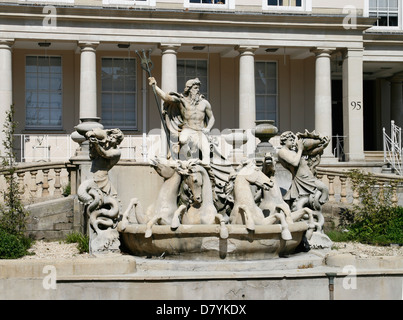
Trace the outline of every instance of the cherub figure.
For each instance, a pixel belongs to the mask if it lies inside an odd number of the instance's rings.
[[[278,153],[278,160],[292,175],[292,183],[290,188],[284,198],[290,205],[296,207],[291,210],[296,210],[301,209],[308,203],[311,209],[320,211],[322,205],[328,200],[329,192],[327,186],[315,176],[315,167],[319,164],[321,155],[331,140],[327,137],[320,137],[319,134],[306,132],[303,134],[295,134],[290,131],[282,133],[280,139],[282,147]]]
[[[109,179],[108,173],[113,166],[120,160],[121,153],[119,146],[123,139],[123,133],[118,129],[105,130],[99,129],[95,129],[86,133],[86,137],[90,143],[90,157],[92,161],[91,171],[93,174],[93,178],[83,181],[79,187],[77,193],[79,200],[84,203],[86,212],[89,217],[90,227],[90,249],[92,253],[96,252],[101,253],[107,251],[118,252],[120,244],[119,238],[119,234],[116,229],[118,214],[119,216],[119,202],[117,198],[117,194]]]
[[[120,148],[118,147],[123,140],[124,136],[120,129],[114,129],[104,130],[97,128],[86,133],[86,137],[90,143],[90,158],[92,162],[91,172],[93,173],[93,179],[101,190],[106,194],[116,196],[116,192],[110,182],[108,175],[109,170],[120,160],[121,152]]]

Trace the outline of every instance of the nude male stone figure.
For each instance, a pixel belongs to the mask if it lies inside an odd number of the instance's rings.
[[[185,89],[182,94],[174,93],[165,93],[162,89],[158,87],[155,78],[149,77],[149,85],[155,87],[156,92],[161,99],[165,102],[164,107],[164,113],[167,119],[168,126],[171,132],[177,132],[178,136],[178,148],[176,152],[181,151],[182,157],[189,158],[193,158],[195,153],[201,152],[201,159],[204,164],[210,163],[210,142],[208,138],[208,134],[214,125],[215,120],[210,103],[204,97],[200,92],[200,82],[198,78],[187,81]]]

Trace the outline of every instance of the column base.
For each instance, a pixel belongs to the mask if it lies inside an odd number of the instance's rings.
[[[365,155],[363,154],[350,154],[352,153],[344,155],[347,162],[365,162]]]
[[[325,154],[321,156],[321,159],[320,164],[334,164],[339,162],[338,158],[336,158],[333,154],[325,155]]]

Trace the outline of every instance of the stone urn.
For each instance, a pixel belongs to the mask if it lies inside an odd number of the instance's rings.
[[[229,160],[234,161],[232,162],[237,162],[241,161],[244,157],[243,158],[243,153],[242,146],[246,143],[248,139],[247,135],[247,131],[243,129],[228,129],[228,133],[224,134],[224,138],[226,142],[232,146],[232,149],[229,155]]]
[[[76,131],[71,134],[71,139],[75,142],[79,144],[79,146],[73,159],[78,160],[89,160],[89,148],[87,139],[85,137],[86,132],[90,131],[96,128],[104,129],[104,127],[100,122],[100,118],[81,118],[81,123],[75,126]]]
[[[276,153],[275,149],[269,141],[273,137],[278,133],[278,128],[274,125],[275,121],[273,120],[258,120],[254,122],[256,123],[255,136],[261,141],[257,146],[255,154],[256,154],[256,158],[263,158],[266,153],[271,152],[275,157]]]
[[[100,122],[100,118],[81,118],[81,123],[76,126],[75,128],[78,133],[83,136],[85,136],[86,132],[90,131],[96,128],[98,128],[103,129],[103,125]]]

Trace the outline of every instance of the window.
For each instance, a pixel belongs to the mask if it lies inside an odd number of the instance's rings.
[[[185,86],[186,82],[191,79],[198,78],[201,82],[200,92],[204,95],[207,100],[208,96],[208,74],[207,67],[208,65],[207,60],[177,60],[177,81],[178,91],[182,93]]]
[[[311,12],[312,10],[312,0],[262,0],[263,2],[263,10],[266,11],[302,11]]]
[[[235,8],[235,0],[184,0],[184,7],[187,8],[193,8],[210,9],[208,8],[215,9],[230,9],[234,10]]]
[[[156,0],[102,0],[102,4],[105,5],[125,5],[133,7],[134,6],[148,6],[155,7],[156,5]]]
[[[208,4],[225,4],[226,0],[189,0],[189,3]]]
[[[117,127],[128,130],[137,130],[137,109],[136,76],[136,59],[130,58],[102,58],[102,86],[101,95],[102,123],[107,127]]]
[[[37,128],[58,129],[62,129],[62,111],[63,107],[62,100],[62,64],[61,57],[47,56],[27,56],[25,70],[25,94],[26,116],[26,128]]]
[[[27,2],[27,3],[31,2],[40,3],[57,4],[62,4],[60,3],[67,4],[74,4],[74,0],[39,0],[41,1],[35,0],[19,0],[22,2]]]
[[[277,62],[255,62],[255,68],[256,112],[256,120],[274,120],[277,124],[277,105],[278,99],[277,76]]]
[[[375,26],[380,27],[399,27],[399,0],[369,0],[369,17],[378,17],[379,19],[375,24]]]
[[[275,6],[292,7],[302,7],[302,0],[269,0],[267,1],[269,6]]]

